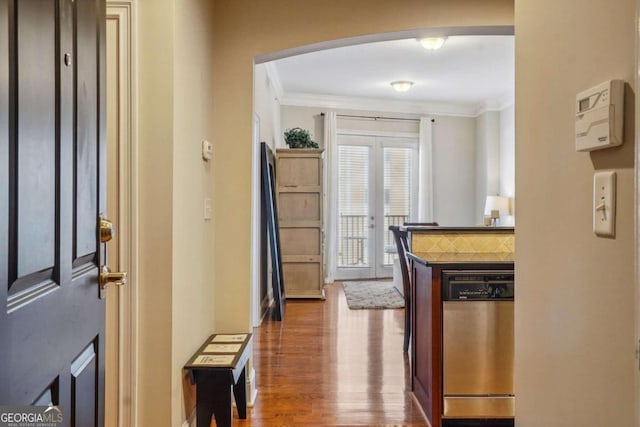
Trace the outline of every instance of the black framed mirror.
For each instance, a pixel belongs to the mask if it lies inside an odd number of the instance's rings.
[[[275,159],[272,150],[265,142],[261,142],[261,176],[264,212],[266,215],[266,225],[270,251],[272,267],[272,287],[275,304],[274,316],[276,320],[280,321],[284,318],[285,304],[285,294],[282,265],[278,219],[275,184]]]

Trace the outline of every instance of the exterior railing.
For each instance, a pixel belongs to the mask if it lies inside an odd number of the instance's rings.
[[[338,266],[365,266],[369,265],[368,247],[366,243],[368,238],[368,228],[369,226],[366,215],[341,215],[338,227],[338,236],[340,236],[338,244]]]
[[[369,228],[369,223],[367,215],[341,215],[339,219],[338,228],[338,234],[339,238],[338,247],[338,266],[345,267],[362,267],[370,265],[370,258],[367,245]],[[385,215],[383,224],[385,232],[384,243],[386,247],[395,245],[392,233],[388,230],[390,225],[401,225],[408,220],[408,215]],[[384,257],[384,263],[388,265],[392,264],[394,258],[394,254],[385,252]]]
[[[390,247],[396,248],[396,246],[393,234],[389,229],[389,226],[400,226],[404,224],[408,219],[408,215],[386,215],[384,218],[384,231],[385,248]],[[396,253],[390,253],[385,250],[384,255],[384,265],[391,265],[396,257]]]

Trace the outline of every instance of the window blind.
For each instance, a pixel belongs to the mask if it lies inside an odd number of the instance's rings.
[[[370,146],[359,146],[339,145],[338,150],[338,255],[338,266],[342,267],[349,266],[356,266],[360,267],[369,265],[368,242],[369,191],[370,187],[369,177],[370,157]]]

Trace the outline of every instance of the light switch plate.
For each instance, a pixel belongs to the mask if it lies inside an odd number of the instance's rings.
[[[203,216],[205,220],[211,220],[212,216],[212,199],[208,197],[205,197],[204,200],[203,206],[204,210],[203,212]]]
[[[603,171],[594,173],[593,208],[593,231],[597,236],[610,237],[615,236],[616,198],[616,172],[612,171]]]

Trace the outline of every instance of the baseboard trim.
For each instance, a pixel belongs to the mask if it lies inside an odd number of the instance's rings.
[[[252,366],[249,373],[247,377],[246,385],[248,393],[247,403],[247,407],[252,408],[254,405],[257,397],[258,391],[255,385],[255,379],[256,375],[255,370]]]
[[[196,416],[196,408],[194,408],[187,418],[183,423],[182,427],[190,427],[195,426],[195,423],[194,423]]]
[[[256,399],[257,399],[258,389],[256,388],[252,390],[251,396],[247,403],[247,407],[252,408],[254,407]]]

